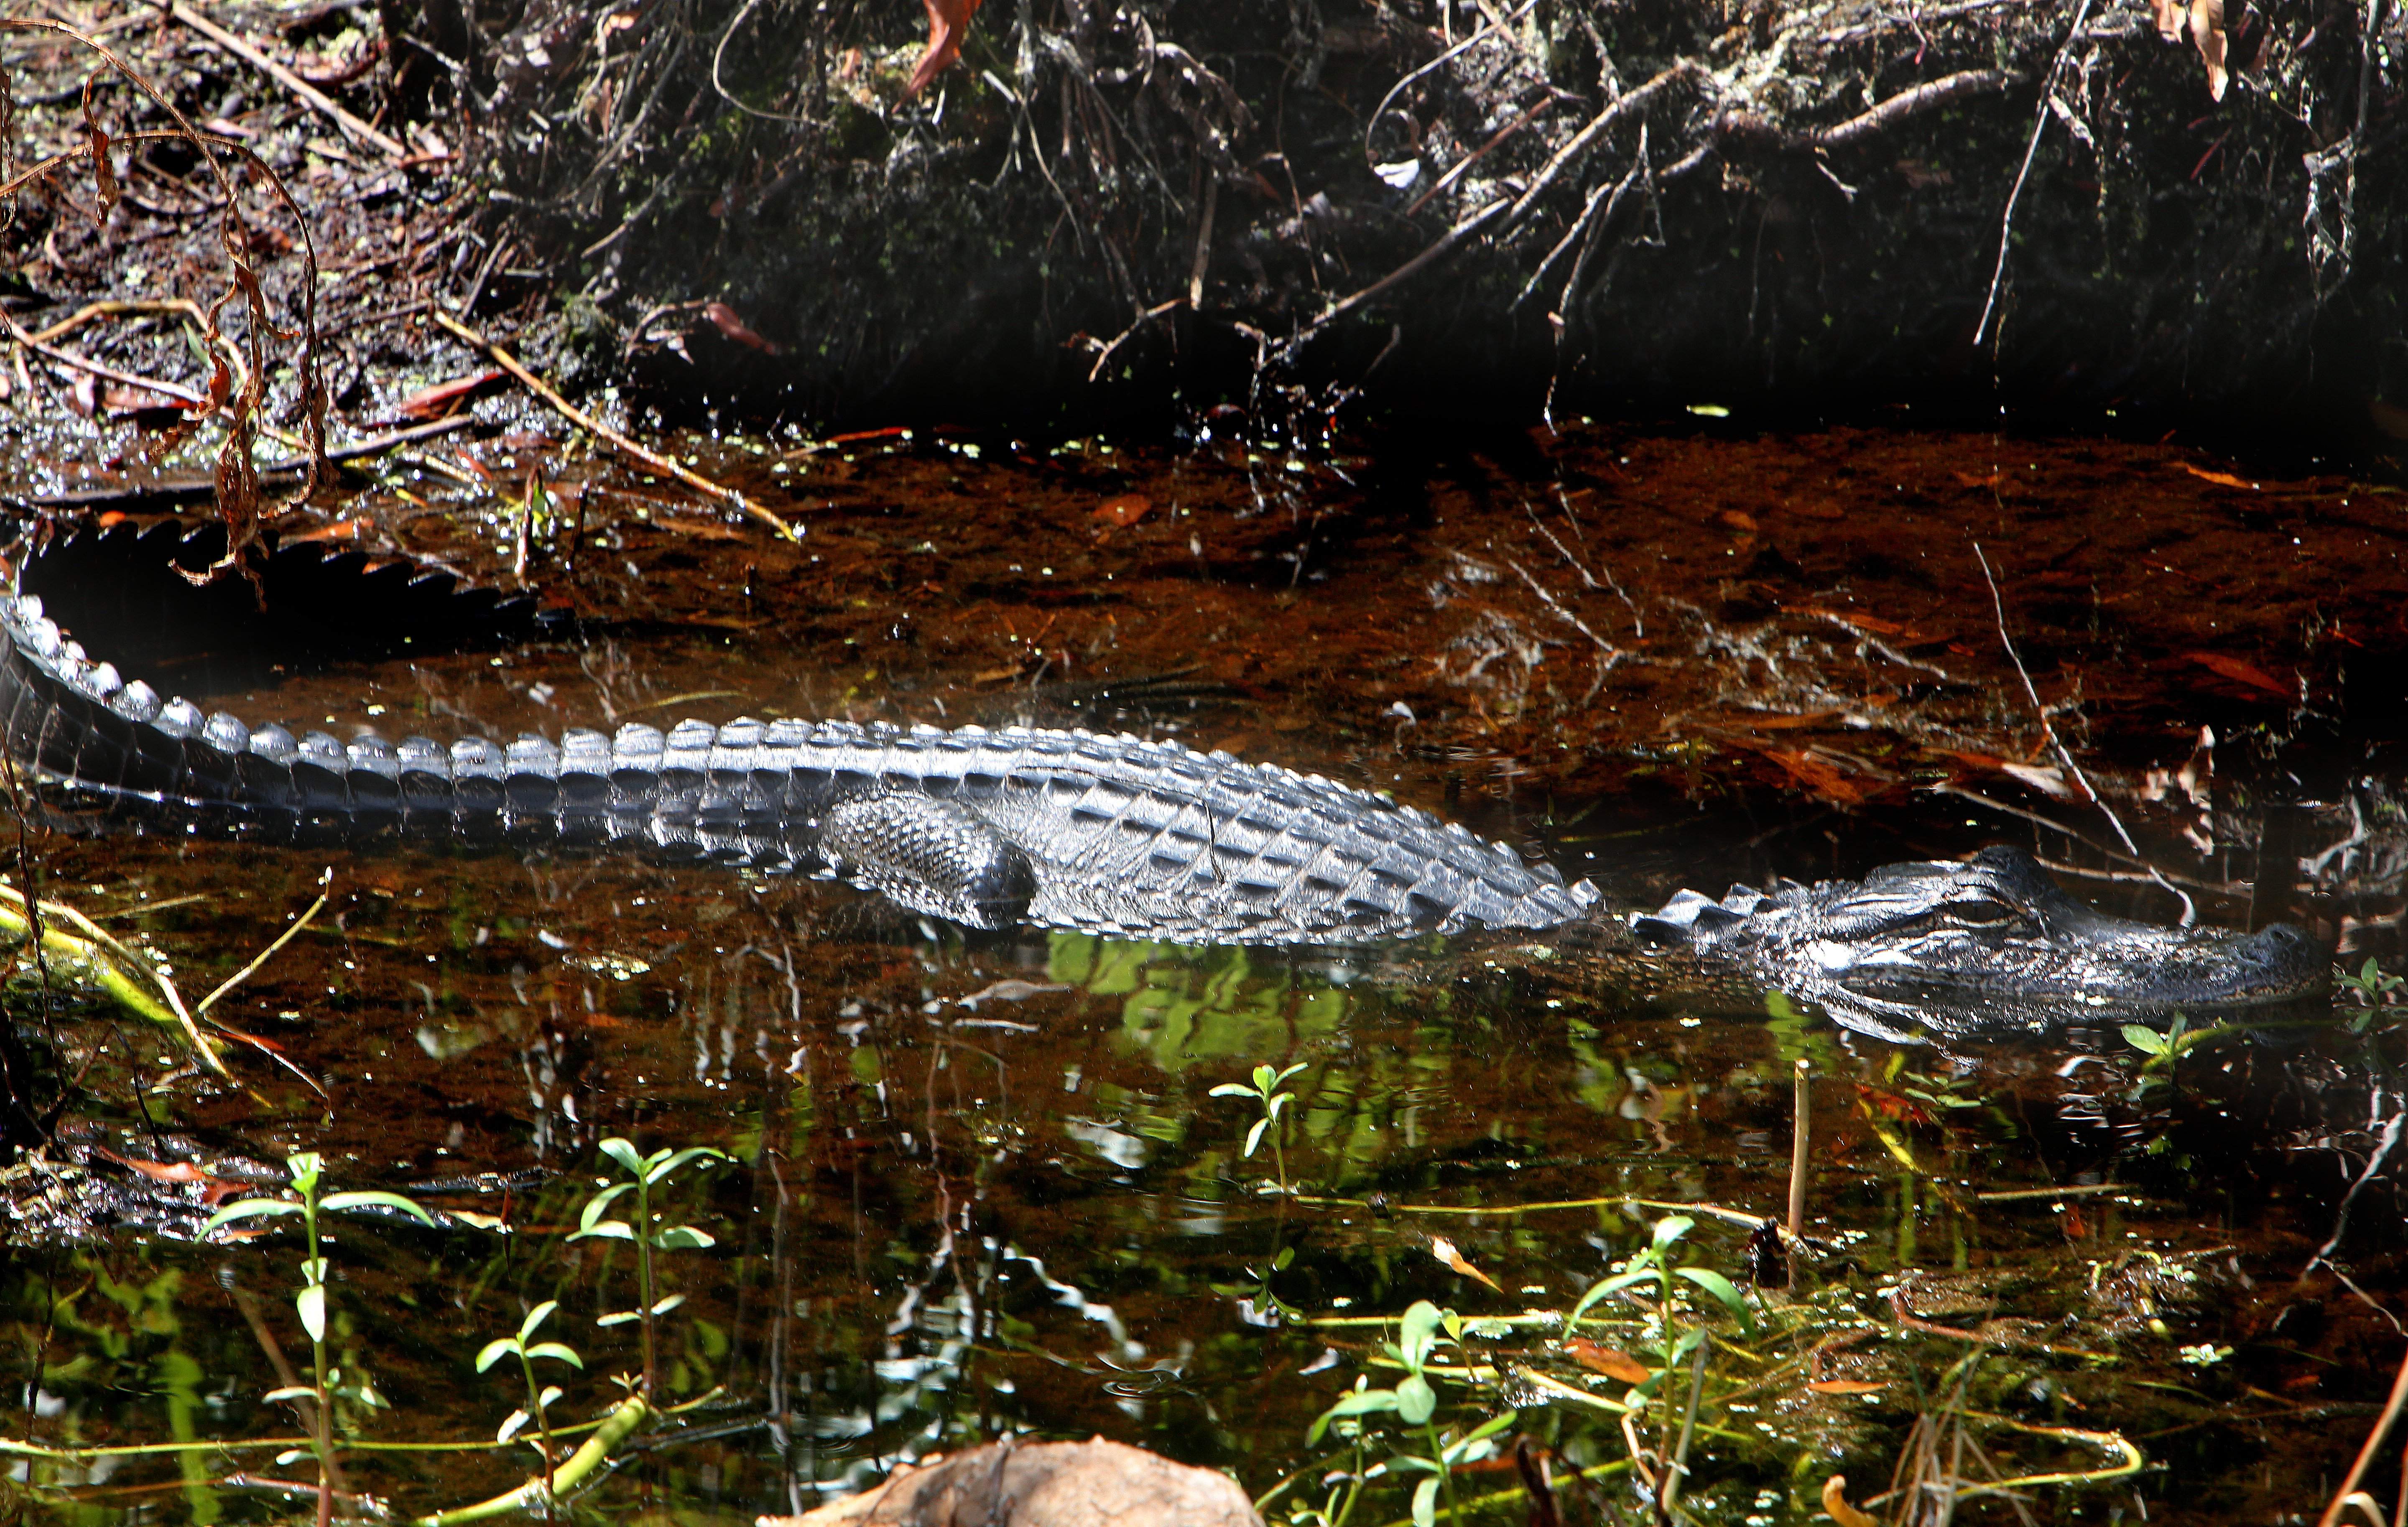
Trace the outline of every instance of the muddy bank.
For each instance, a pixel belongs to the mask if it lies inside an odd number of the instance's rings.
[[[960,58],[906,96],[928,36],[911,7],[502,5],[395,0],[367,10],[66,8],[188,115],[287,178],[300,218],[260,197],[244,234],[286,327],[313,283],[339,338],[326,387],[338,410],[361,419],[408,396],[450,341],[423,320],[437,304],[495,326],[580,389],[628,375],[675,419],[725,410],[854,423],[1008,421],[1022,429],[1183,417],[1234,400],[1267,432],[1313,432],[1350,401],[1522,421],[1652,403],[2009,398],[2074,411],[2188,408],[2379,445],[2408,392],[2401,313],[2401,96],[2408,18],[2338,5],[2239,17],[2218,31],[2121,4],[1967,5],[1917,15],[1880,0],[1724,8],[1681,1],[1494,7],[1058,0],[986,6],[962,34]],[[91,299],[210,298],[224,276],[213,196],[187,150],[124,135],[165,128],[163,106],[105,80],[93,120],[112,135],[123,197],[92,182],[88,157],[18,194],[6,243],[14,312],[47,325]],[[56,35],[10,37],[21,162],[89,146],[79,91],[93,55]],[[173,334],[116,359],[121,371],[208,389]],[[309,238],[334,279],[308,277],[293,245]]]

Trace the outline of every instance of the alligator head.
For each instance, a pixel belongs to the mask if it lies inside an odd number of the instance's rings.
[[[2328,953],[2297,927],[2275,923],[2255,934],[2148,924],[2100,914],[2067,893],[2025,851],[2003,846],[1984,849],[1966,862],[1913,862],[1884,866],[1858,881],[1777,883],[1770,894],[1737,886],[1720,902],[1684,891],[1656,912],[1633,918],[1633,932],[1652,943],[1685,945],[1706,959],[1741,963],[1763,984],[1818,1003],[1847,1027],[1891,1039],[1909,1039],[1916,1029],[1946,1037],[2000,1037],[2081,1022],[2166,1022],[2178,1012],[2198,1018],[2315,997],[2325,989]]]

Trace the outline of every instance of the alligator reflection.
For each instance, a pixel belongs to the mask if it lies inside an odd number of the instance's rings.
[[[1054,935],[1041,944],[917,938],[875,906],[605,863],[528,881],[515,865],[354,861],[317,1005],[345,1032],[322,1063],[345,1105],[330,1123],[300,1083],[252,1082],[356,1183],[393,1184],[534,1163],[554,1176],[509,1192],[437,1192],[447,1234],[364,1225],[339,1234],[334,1347],[395,1409],[340,1411],[359,1437],[418,1436],[511,1407],[507,1389],[462,1390],[467,1356],[542,1298],[586,1317],[629,1305],[630,1263],[611,1243],[568,1242],[598,1136],[720,1144],[739,1163],[689,1209],[721,1245],[671,1258],[662,1380],[710,1437],[646,1458],[638,1474],[706,1515],[795,1505],[997,1431],[1121,1432],[1266,1481],[1306,1459],[1305,1425],[1369,1356],[1359,1327],[1313,1323],[1430,1299],[1481,1316],[1568,1306],[1676,1202],[1775,1213],[1785,1189],[1791,1066],[1814,1070],[1813,1299],[1798,1308],[1822,1379],[1909,1388],[1956,1359],[1946,1336],[1874,1359],[1851,1344],[1905,1276],[1923,1325],[1971,1328],[1920,1269],[1955,1269],[1949,1298],[1986,1310],[2026,1390],[2131,1427],[2200,1429],[2191,1471],[2236,1435],[2200,1397],[2292,1381],[2299,1359],[2360,1330],[2342,1310],[2313,1334],[2283,1296],[2251,1295],[2234,1256],[2322,1241],[2335,1194],[2295,1201],[2267,1173],[2290,1149],[2344,1150],[2370,1116],[2370,1084],[2343,1047],[2286,1048],[2237,1036],[2152,1075],[2112,1034],[1960,1058],[1846,1036],[1777,999],[1747,1015],[1714,987],[1687,1000],[1567,982],[1539,946],[1431,946],[1357,963]],[[265,1247],[204,1250],[142,1235],[59,1236],[27,1223],[12,1307],[39,1437],[50,1442],[292,1434],[291,1420],[257,1399],[300,1338]],[[177,1134],[101,1108],[71,1134],[80,1170],[124,1216],[207,1185],[129,1184],[119,1160],[194,1160],[214,1179],[263,1175],[286,1134],[231,1093],[190,1098]],[[1716,1399],[1718,1500],[1782,1491],[1798,1447],[1879,1449],[1913,1401],[1872,1389]],[[180,1489],[197,1515],[246,1511],[214,1463],[41,1464],[40,1484],[112,1511]],[[430,1474],[363,1450],[347,1458],[351,1487],[414,1500],[505,1489],[523,1464],[480,1457]],[[61,1059],[103,1100],[155,1079],[157,1058],[106,1020],[62,1022]],[[1264,1149],[1245,1154],[1251,1106],[1211,1092],[1263,1060],[1288,1066],[1282,1193]],[[1620,1457],[1619,1426],[1594,1413],[1525,1406],[1523,1422],[1569,1465]],[[578,1322],[568,1334],[587,1359],[566,1406],[608,1404],[603,1376],[636,1363],[628,1334]],[[1511,1325],[1481,1339],[1484,1355],[1541,1374],[1565,1359]],[[1691,1236],[1703,1261],[1738,1270],[1748,1227],[1709,1219]],[[118,863],[121,889],[179,865],[173,846],[133,845]],[[280,901],[264,854],[223,877],[228,900]],[[206,934],[216,910],[187,905],[148,919],[154,935]],[[308,1002],[298,973],[258,995],[260,1009]],[[2086,1353],[2113,1346],[2124,1368],[2102,1381]],[[1996,1375],[1987,1403],[2032,1415]],[[2180,1353],[2241,1353],[2202,1371]]]

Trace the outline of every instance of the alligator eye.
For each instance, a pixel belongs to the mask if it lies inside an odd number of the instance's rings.
[[[1975,926],[1997,926],[2016,919],[2019,915],[2015,908],[2000,901],[1985,898],[1947,903],[1947,911],[1958,920]]]

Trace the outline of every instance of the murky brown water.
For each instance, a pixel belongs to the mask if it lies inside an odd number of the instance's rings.
[[[292,1063],[236,1047],[236,1086],[196,1076],[153,1036],[92,1009],[56,1025],[58,1063],[80,1078],[60,1156],[199,1163],[225,1179],[307,1148],[348,1188],[534,1171],[509,1192],[431,1196],[494,1227],[340,1223],[333,1250],[335,1347],[392,1405],[341,1413],[361,1442],[487,1438],[519,1398],[508,1363],[480,1377],[471,1359],[545,1298],[586,1367],[562,1372],[561,1418],[597,1415],[641,1360],[633,1327],[591,1323],[635,1302],[624,1244],[564,1238],[608,1167],[598,1139],[722,1147],[737,1161],[671,1198],[717,1245],[665,1254],[664,1397],[698,1403],[587,1497],[598,1512],[747,1522],[1000,1434],[1113,1436],[1234,1471],[1279,1521],[1321,1504],[1353,1450],[1307,1445],[1311,1420],[1375,1364],[1379,1318],[1426,1298],[1477,1318],[1567,1308],[1677,1204],[1779,1216],[1787,1194],[1792,1063],[1812,1061],[1816,1163],[1802,1287],[1751,1293],[1749,1332],[1698,1290],[1673,1320],[1715,1331],[1684,1508],[1713,1522],[1809,1521],[1833,1471],[1859,1502],[1883,1491],[1915,1415],[1955,1392],[1995,1477],[2088,1475],[2026,1491],[2042,1520],[2218,1521],[2318,1511],[2371,1421],[2398,1358],[2398,1206],[2386,1171],[2356,1198],[2333,1266],[2311,1266],[2396,1106],[2388,1022],[2221,1042],[2165,1075],[2114,1032],[1939,1054],[1846,1037],[1819,1019],[1661,1004],[1555,980],[1526,952],[1474,946],[1307,959],[1028,935],[967,941],[845,892],[725,872],[605,860],[295,852],[186,841],[38,839],[44,889],[140,935],[193,993],[231,973],[326,885],[328,910],[220,1013]],[[423,467],[340,507],[337,518],[505,582],[523,579],[589,623],[556,642],[316,674],[212,701],[249,719],[432,734],[778,713],[951,723],[1023,719],[1154,732],[1391,791],[1595,877],[1619,903],[2015,840],[2069,867],[2116,911],[2174,916],[2042,739],[1999,616],[2072,755],[2208,920],[2302,916],[2383,952],[2401,903],[2368,849],[2344,901],[2266,874],[2395,775],[2408,501],[2342,477],[2275,481],[2158,446],[1881,430],[1764,436],[1711,420],[1687,428],[1456,440],[1399,433],[1334,458],[889,435],[792,455],[793,441],[696,443],[694,456],[806,527],[794,546],[529,439],[445,450],[463,483]],[[207,1249],[132,1232],[12,1254],[3,1434],[54,1446],[298,1434],[268,1348],[306,1370],[289,1235]],[[1627,1458],[1618,1419],[1560,1391],[1625,1392],[1540,1326],[1466,1331],[1501,1382],[1441,1382],[1441,1425],[1501,1414],[1563,1473]],[[273,1518],[291,1507],[228,1477],[315,1477],[265,1452],[23,1463],[25,1509],[82,1520]],[[534,1455],[353,1451],[348,1481],[415,1513],[508,1489]],[[1211,1091],[1293,1064],[1283,1160],[1240,1153],[1255,1106]],[[1749,1224],[1696,1210],[1684,1255],[1745,1282]],[[1566,1489],[1567,1521],[1639,1509],[1627,1477]],[[1595,1341],[1646,1356],[1651,1315],[1610,1303]],[[564,496],[549,521],[511,507],[536,462]],[[1411,1488],[1390,1472],[1353,1520],[1401,1518]],[[1509,1457],[1467,1465],[1466,1498],[1515,1484]],[[2266,802],[2307,822],[2261,853]]]

